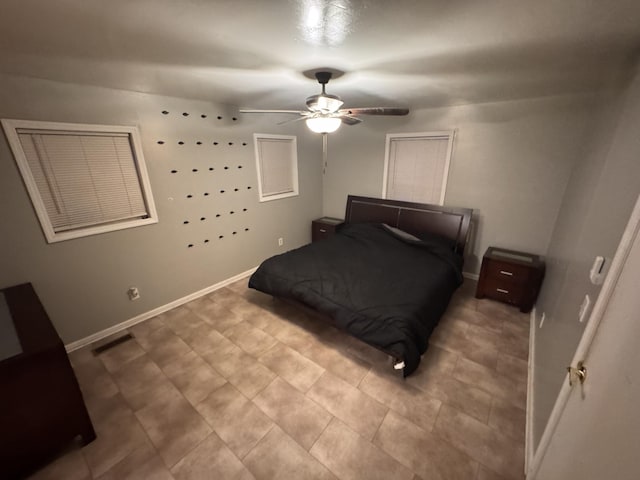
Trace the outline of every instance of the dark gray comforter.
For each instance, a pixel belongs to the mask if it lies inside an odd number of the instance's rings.
[[[389,228],[381,224],[346,224],[331,238],[302,247],[266,260],[250,278],[249,286],[274,296],[297,300],[334,319],[337,325],[354,336],[405,361],[404,376],[408,375],[415,370],[428,346],[428,339],[446,308],[453,293],[462,281],[461,272],[462,260],[442,238],[428,236],[418,239]]]

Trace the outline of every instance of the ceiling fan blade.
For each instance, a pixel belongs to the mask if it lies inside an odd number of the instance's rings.
[[[287,120],[277,123],[277,125],[283,125],[296,122],[303,120],[305,120],[309,117],[306,115],[296,118]]]
[[[337,112],[341,114],[352,115],[359,115],[363,114],[374,115],[394,115],[399,116],[406,115],[410,112],[408,108],[395,107],[368,107],[362,108],[352,108],[342,109]]]
[[[252,109],[239,109],[239,113],[258,113],[281,114],[293,114],[304,115],[308,113],[308,112],[297,110],[272,110]]]
[[[343,124],[351,126],[356,125],[363,122],[362,121],[362,120],[356,117],[351,116],[347,115],[339,115],[338,118],[341,118]]]

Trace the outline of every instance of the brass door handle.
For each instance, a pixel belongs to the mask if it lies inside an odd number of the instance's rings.
[[[574,377],[582,384],[585,382],[587,373],[586,368],[582,360],[577,364],[577,368],[570,366],[567,367],[568,374],[569,376],[569,380],[570,386],[574,386]]]

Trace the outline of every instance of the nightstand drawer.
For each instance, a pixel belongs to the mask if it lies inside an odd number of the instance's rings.
[[[497,278],[487,278],[484,292],[486,296],[497,300],[516,305],[520,304],[524,291],[524,286],[514,282]]]
[[[530,269],[522,266],[493,260],[487,266],[487,275],[488,277],[514,284],[522,284],[526,282],[530,273]]]

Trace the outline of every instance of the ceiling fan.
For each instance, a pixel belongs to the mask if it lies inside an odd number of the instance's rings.
[[[270,113],[299,115],[299,118],[279,123],[282,124],[303,120],[311,130],[317,133],[330,133],[336,131],[342,123],[349,125],[355,125],[362,122],[358,115],[385,115],[400,116],[409,114],[409,109],[396,107],[341,108],[344,103],[337,95],[326,94],[326,86],[332,77],[332,71],[316,71],[315,77],[322,87],[322,93],[310,96],[306,100],[307,111],[303,110],[274,110],[240,109],[240,113]]]

